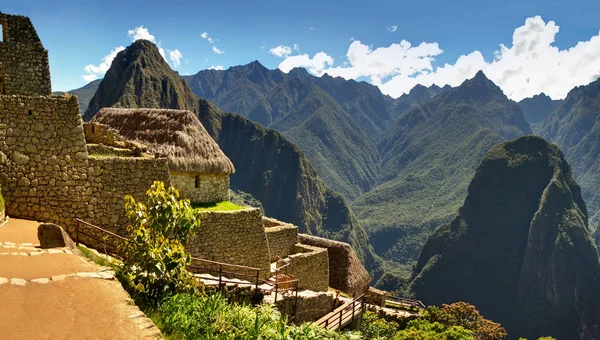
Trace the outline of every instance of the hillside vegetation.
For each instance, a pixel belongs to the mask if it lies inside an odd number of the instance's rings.
[[[581,186],[583,197],[588,207],[590,219],[590,226],[593,231],[597,230],[600,223],[600,79],[587,85],[578,87],[570,91],[567,96],[558,107],[537,126],[536,133],[540,135],[559,146],[563,151],[573,170],[573,175]]]
[[[572,176],[570,168],[559,149],[539,137],[528,136],[494,146],[486,155],[470,183],[467,196],[456,217],[433,234],[424,246],[414,271],[414,280],[410,288],[428,305],[463,301],[476,305],[481,312],[504,325],[511,337],[524,336],[531,338],[550,334],[560,339],[600,339],[598,317],[600,310],[600,263],[597,250],[587,228],[587,210],[579,188]]]

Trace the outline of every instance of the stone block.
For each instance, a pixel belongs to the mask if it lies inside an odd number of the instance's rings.
[[[55,224],[51,223],[43,223],[38,226],[38,238],[40,242],[40,246],[45,249],[50,248],[66,247],[75,248],[75,244],[64,230],[63,228]]]

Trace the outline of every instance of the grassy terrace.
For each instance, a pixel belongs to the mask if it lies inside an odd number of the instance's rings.
[[[195,208],[201,209],[199,210],[203,211],[232,211],[244,209],[246,208],[245,206],[241,206],[233,203],[229,201],[221,201],[223,202],[213,203],[203,204],[195,203],[191,205]]]

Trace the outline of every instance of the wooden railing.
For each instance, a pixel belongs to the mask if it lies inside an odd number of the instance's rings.
[[[365,296],[361,294],[361,296],[353,300],[342,305],[315,322],[316,325],[327,330],[338,330],[342,328],[358,318],[361,317],[365,310]]]
[[[397,304],[399,308],[400,307],[403,308],[407,308],[413,310],[425,309],[426,307],[420,300],[410,299],[392,295],[386,295],[386,306],[389,301],[393,304]]]
[[[239,284],[239,281],[235,281],[225,277],[228,275],[234,278],[244,278],[245,280],[254,284],[255,292],[268,290],[261,289],[260,285],[265,284],[271,287],[267,292],[275,291],[275,303],[279,293],[284,293],[295,292],[295,297],[297,297],[298,287],[299,280],[288,274],[283,275],[284,280],[280,281],[281,277],[280,271],[288,271],[289,263],[276,269],[275,272],[274,280],[264,280],[260,279],[260,275],[261,269],[247,266],[226,263],[191,257],[191,263],[187,266],[190,271],[194,273],[211,273],[218,274],[218,288],[221,289],[225,287],[227,283],[234,283]],[[77,223],[76,225],[75,236],[76,246],[80,243],[80,235],[87,237],[102,244],[108,244],[107,239],[112,239],[117,243],[109,243],[113,246],[110,249],[111,254],[122,259],[123,257],[118,252],[118,244],[124,242],[130,241],[126,238],[82,220],[76,219]],[[100,233],[105,236],[100,237],[86,230],[87,227]]]

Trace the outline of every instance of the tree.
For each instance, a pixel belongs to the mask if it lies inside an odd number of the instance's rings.
[[[507,332],[500,324],[484,318],[474,306],[464,302],[457,302],[449,305],[444,303],[441,309],[432,305],[428,308],[426,313],[427,317],[432,323],[437,322],[449,326],[459,326],[472,331],[475,338],[481,340],[501,340],[506,338]]]
[[[189,200],[179,200],[179,192],[173,186],[166,189],[163,182],[155,181],[147,193],[147,203],[138,202],[131,196],[125,196],[125,209],[130,222],[127,229],[129,241],[121,245],[121,252],[124,258],[122,266],[119,270],[119,275],[127,281],[139,296],[145,298],[149,303],[156,305],[164,296],[179,292],[197,292],[199,284],[195,278],[186,268],[192,259],[185,251],[185,247],[192,232],[201,226],[199,211],[191,207]]]

